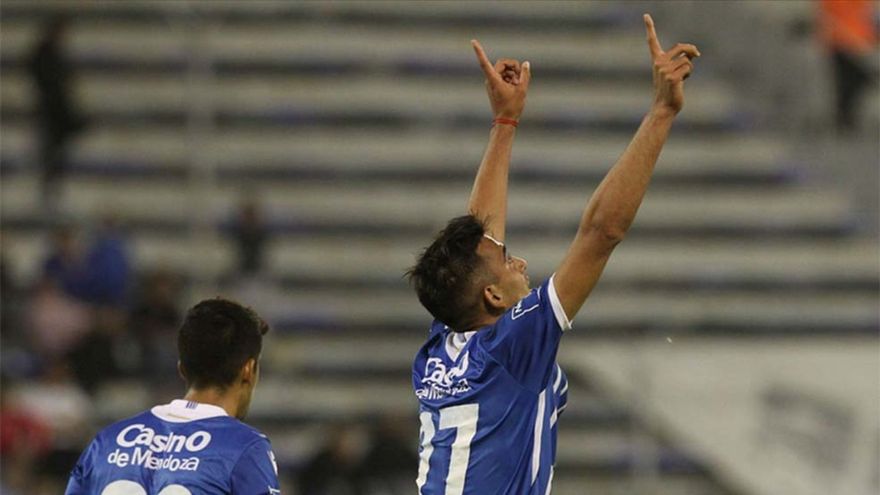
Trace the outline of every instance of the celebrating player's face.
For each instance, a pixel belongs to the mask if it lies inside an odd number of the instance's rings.
[[[478,248],[478,252],[483,259],[486,266],[495,280],[492,285],[501,299],[501,303],[505,309],[510,308],[529,293],[529,278],[526,272],[528,263],[522,258],[511,255],[504,244],[489,236],[485,236]]]

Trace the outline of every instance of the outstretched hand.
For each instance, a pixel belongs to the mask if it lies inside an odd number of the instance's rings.
[[[529,61],[521,63],[514,59],[499,59],[493,67],[478,40],[470,40],[481,67],[486,77],[486,87],[494,117],[518,120],[525,106],[526,95],[531,77]]]
[[[663,109],[669,110],[676,114],[681,110],[684,104],[684,95],[683,91],[684,81],[691,73],[694,67],[692,60],[700,56],[699,50],[693,44],[678,43],[667,51],[663,51],[656,34],[653,21],[650,15],[644,14],[644,19],[647,35],[647,41],[653,64],[653,81],[655,92],[654,105]]]

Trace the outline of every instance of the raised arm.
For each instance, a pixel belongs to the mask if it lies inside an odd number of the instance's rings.
[[[613,250],[621,241],[632,223],[646,191],[656,162],[669,133],[674,118],[684,105],[683,82],[690,74],[693,68],[691,60],[701,55],[696,47],[689,44],[679,44],[664,52],[659,44],[651,17],[647,13],[644,17],[648,44],[653,64],[654,102],[628,147],[597,188],[585,209],[575,238],[554,277],[554,285],[566,315],[571,319],[579,310],[597,282]]]
[[[472,39],[471,43],[486,78],[486,86],[494,118],[488,145],[478,170],[468,204],[468,212],[487,221],[488,232],[497,240],[503,241],[505,234],[509,163],[516,129],[515,125],[523,111],[527,91],[530,80],[530,69],[529,62],[520,63],[512,59],[499,59],[493,67],[478,41]]]

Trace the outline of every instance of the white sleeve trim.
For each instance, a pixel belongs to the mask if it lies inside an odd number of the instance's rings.
[[[564,331],[570,330],[573,326],[565,313],[556,291],[554,282],[555,274],[550,278],[548,285],[548,293],[552,309],[560,328]]]

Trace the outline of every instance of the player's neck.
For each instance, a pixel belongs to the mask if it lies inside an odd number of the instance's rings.
[[[234,392],[230,389],[222,391],[216,388],[196,389],[190,388],[183,399],[199,403],[217,406],[225,410],[228,415],[234,418],[238,416],[238,401]]]

